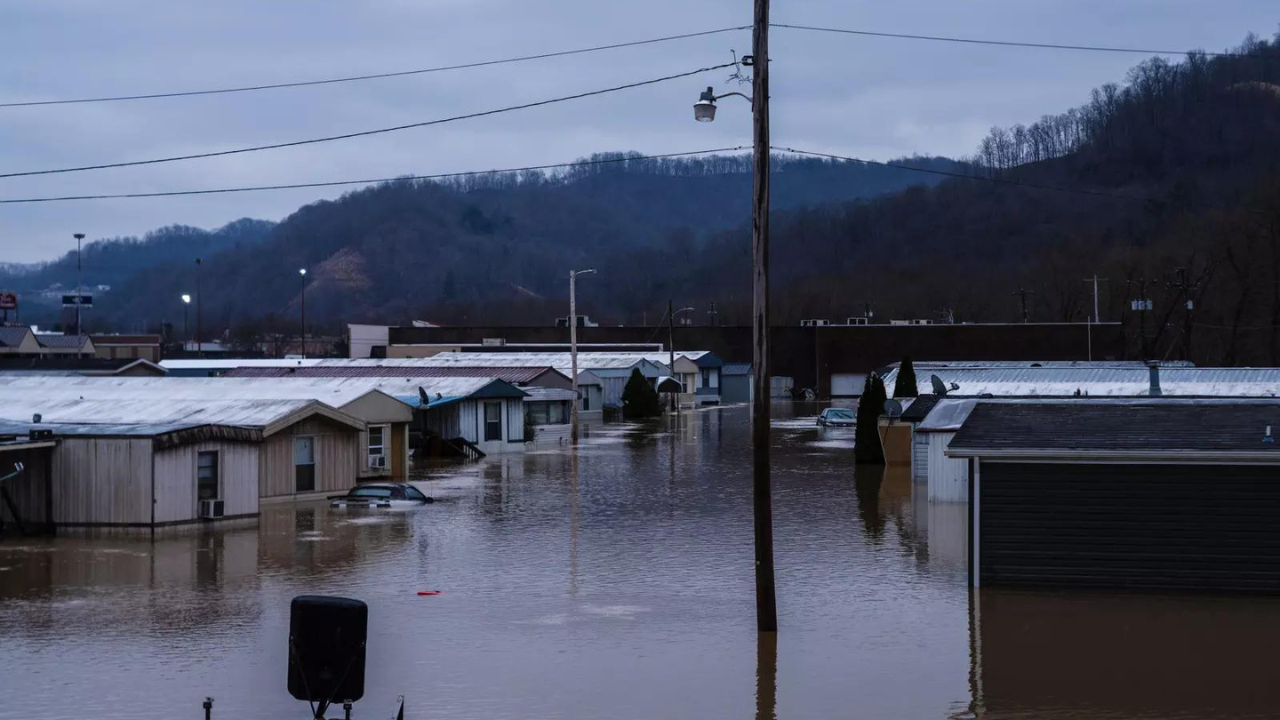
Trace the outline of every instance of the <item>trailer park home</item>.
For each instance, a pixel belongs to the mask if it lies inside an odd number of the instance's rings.
[[[42,457],[4,487],[18,506],[34,514],[33,523],[55,526],[91,526],[155,527],[213,519],[256,515],[262,502],[344,492],[355,485],[359,462],[359,435],[364,423],[323,403],[307,400],[56,400],[9,397],[0,402],[0,434],[12,444],[26,440],[27,454],[42,453]]]
[[[474,459],[486,455],[524,451],[525,408],[523,402],[528,393],[507,382],[491,378],[463,377],[441,377],[429,378],[376,378],[378,389],[413,407],[416,416],[413,425],[415,447],[425,448],[427,454],[439,454],[441,444],[453,448]]]
[[[0,399],[34,397],[46,399],[131,400],[153,399],[161,403],[170,400],[318,400],[366,423],[360,434],[360,454],[363,459],[358,470],[359,480],[402,480],[408,477],[409,452],[408,435],[414,409],[376,389],[377,379],[354,378],[347,381],[331,378],[241,378],[235,379],[187,377],[170,378],[104,377],[0,377]]]
[[[947,455],[970,462],[970,578],[972,586],[1053,586],[1280,592],[1280,445],[1275,442],[1274,429],[1280,428],[1280,400],[1149,400],[979,402],[952,441]]]

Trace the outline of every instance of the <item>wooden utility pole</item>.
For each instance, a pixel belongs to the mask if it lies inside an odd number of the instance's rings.
[[[768,305],[770,177],[769,78],[768,34],[769,30],[769,0],[754,0],[754,14],[752,60],[753,70],[753,122],[754,138],[752,240],[753,262],[753,368],[752,430],[753,502],[757,615],[758,632],[765,633],[777,632],[772,515],[770,450],[769,312]]]
[[[596,272],[594,268],[580,271],[570,271],[569,277],[570,310],[569,323],[570,329],[572,389],[575,397],[571,412],[571,444],[576,446],[579,438],[579,409],[581,402],[579,395],[577,357],[577,326],[576,301],[576,276],[580,274],[590,274]]]

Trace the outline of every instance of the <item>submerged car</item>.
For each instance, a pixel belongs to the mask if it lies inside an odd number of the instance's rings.
[[[817,419],[817,425],[821,427],[853,427],[856,421],[856,417],[852,410],[845,408],[833,408],[825,408]]]
[[[433,499],[407,483],[368,483],[352,488],[346,495],[330,497],[332,508],[376,508],[409,507],[433,503]]]

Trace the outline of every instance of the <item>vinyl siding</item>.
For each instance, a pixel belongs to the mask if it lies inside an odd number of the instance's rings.
[[[53,492],[54,522],[58,524],[85,525],[109,524],[146,525],[151,524],[152,492],[152,443],[150,439],[104,438],[62,438],[53,454]]]

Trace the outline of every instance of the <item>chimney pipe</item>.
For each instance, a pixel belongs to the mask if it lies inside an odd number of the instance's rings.
[[[1153,362],[1148,365],[1149,371],[1149,396],[1161,396],[1162,392],[1160,384],[1159,364]]]

